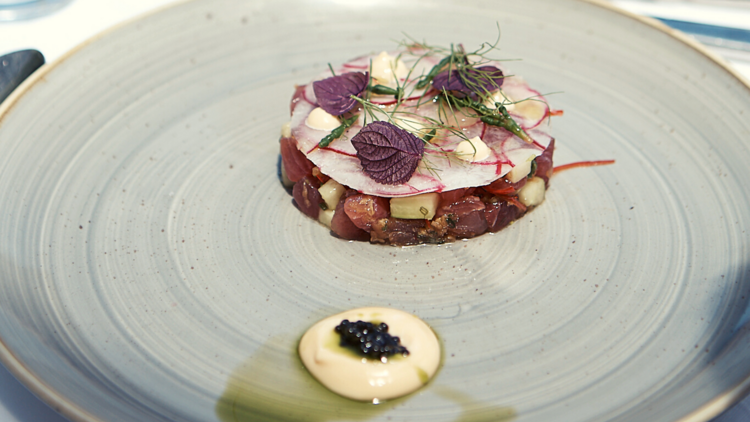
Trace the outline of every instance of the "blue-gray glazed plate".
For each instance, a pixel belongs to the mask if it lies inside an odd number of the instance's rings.
[[[3,362],[33,391],[73,421],[207,421],[305,420],[310,421],[598,421],[603,420],[706,421],[740,398],[750,384],[748,305],[750,298],[750,169],[750,88],[734,74],[685,38],[598,2],[574,0],[483,1],[199,0],[180,4],[109,31],[33,75],[0,108],[0,350]],[[278,138],[294,89],[328,67],[365,53],[393,49],[406,35],[435,44],[462,43],[470,48],[496,38],[498,23],[502,33],[497,56],[565,113],[552,119],[557,163],[615,158],[616,165],[566,171],[554,176],[545,203],[501,233],[448,245],[399,248],[341,241],[297,211],[277,178]],[[444,364],[432,383],[409,397],[376,406],[347,401],[325,390],[305,373],[295,356],[296,343],[306,328],[324,316],[359,306],[391,306],[419,315],[438,332],[444,349]]]

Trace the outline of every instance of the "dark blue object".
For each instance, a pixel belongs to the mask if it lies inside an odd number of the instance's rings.
[[[24,80],[45,63],[42,53],[36,50],[24,50],[5,55],[0,58],[0,103],[7,98],[13,90],[21,84]]]
[[[746,43],[750,43],[750,30],[712,25],[661,18],[656,18],[671,27],[687,33],[709,37],[718,38]]]

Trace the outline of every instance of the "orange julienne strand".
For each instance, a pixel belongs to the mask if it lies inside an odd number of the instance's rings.
[[[600,160],[596,161],[588,161],[576,162],[557,166],[553,168],[553,174],[563,171],[575,168],[591,167],[598,166],[614,164],[616,160]]]

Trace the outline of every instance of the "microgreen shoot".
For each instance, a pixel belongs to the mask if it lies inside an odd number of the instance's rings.
[[[509,114],[505,106],[500,102],[495,103],[495,110],[491,109],[483,104],[468,97],[460,98],[450,95],[446,98],[461,107],[466,107],[475,111],[482,122],[489,125],[501,127],[509,131],[523,140],[528,143],[533,143],[533,139],[521,128]]]
[[[397,101],[402,99],[404,94],[403,87],[399,87],[395,89],[390,87],[378,84],[374,86],[371,85],[366,88],[372,93],[378,95],[389,95],[393,96]]]
[[[431,83],[434,78],[446,65],[452,61],[453,57],[451,55],[444,58],[436,65],[425,75],[420,79],[416,86],[417,89],[423,89],[427,87]]]
[[[347,129],[358,119],[359,115],[354,115],[350,117],[343,119],[342,124],[332,130],[330,134],[322,138],[318,145],[319,147],[323,148],[328,146],[332,142],[336,139],[340,138]]]
[[[319,146],[326,147],[334,140],[339,138],[362,116],[362,130],[375,122],[380,131],[377,135],[371,129],[358,138],[357,145],[366,145],[378,158],[380,143],[374,141],[375,137],[408,139],[408,135],[398,134],[403,130],[414,136],[423,145],[421,165],[413,171],[427,171],[436,175],[441,169],[429,164],[429,156],[455,157],[455,153],[445,147],[469,139],[465,132],[467,118],[480,120],[486,125],[501,127],[529,144],[534,142],[527,132],[513,119],[506,106],[524,101],[539,101],[533,97],[514,102],[504,94],[501,88],[506,77],[496,65],[497,60],[487,57],[490,53],[496,50],[500,39],[500,31],[498,26],[498,38],[492,43],[482,43],[476,50],[468,51],[460,44],[441,47],[413,40],[400,42],[406,50],[390,61],[393,80],[383,81],[372,77],[372,58],[362,83],[362,92],[358,92],[353,75],[341,80],[355,86],[346,91],[346,101],[334,96],[337,104],[353,104],[350,113],[358,113],[342,119],[342,123],[320,141]],[[405,80],[397,78],[397,69],[402,56],[410,65]],[[383,175],[391,170],[366,171],[370,177],[381,182],[386,180]],[[398,179],[388,179],[388,183],[405,181],[412,176],[399,173]],[[434,63],[425,74],[425,65],[418,66],[424,59]],[[430,113],[421,112],[422,106],[436,108]],[[384,125],[379,122],[394,126],[386,130]],[[331,72],[335,77],[334,69],[329,65]],[[371,164],[371,168],[381,168]]]

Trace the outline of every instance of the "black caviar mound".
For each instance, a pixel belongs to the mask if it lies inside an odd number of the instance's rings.
[[[388,325],[382,322],[377,326],[370,322],[359,321],[354,322],[344,319],[339,325],[335,327],[335,331],[340,334],[341,338],[340,346],[345,347],[351,347],[364,357],[374,359],[382,359],[397,354],[406,355],[410,354],[407,348],[401,345],[399,337],[395,336],[391,336],[388,332]]]

